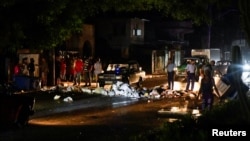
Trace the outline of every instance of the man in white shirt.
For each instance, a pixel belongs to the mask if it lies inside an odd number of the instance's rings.
[[[98,86],[98,74],[99,74],[103,71],[102,66],[102,64],[100,58],[98,58],[96,62],[94,64],[94,72],[95,76],[96,86]]]
[[[173,90],[174,88],[174,70],[176,66],[170,58],[168,61],[167,67],[166,65],[167,70],[168,80],[168,89],[169,89]]]
[[[196,68],[195,61],[193,60],[191,60],[191,62],[187,64],[186,69],[187,76],[187,80],[186,91],[189,91],[190,83],[191,85],[191,90],[192,92],[194,88],[195,78],[195,74]]]

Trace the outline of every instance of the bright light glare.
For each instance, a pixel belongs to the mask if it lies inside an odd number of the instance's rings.
[[[179,112],[180,111],[179,107],[171,107],[170,111],[173,112]]]
[[[112,107],[115,108],[123,106],[129,105],[138,101],[138,99],[134,99],[132,100],[122,101],[118,102],[114,102],[112,103]]]
[[[199,114],[200,113],[198,109],[193,109],[192,112],[193,115]]]
[[[246,70],[250,70],[250,65],[249,64],[245,64],[244,66],[243,64],[243,69]]]
[[[184,83],[179,81],[175,81],[174,84],[174,90],[185,90],[187,84],[186,83],[185,81]],[[200,82],[201,78],[200,78],[199,82],[195,82],[193,91],[196,92],[199,90],[200,86]]]

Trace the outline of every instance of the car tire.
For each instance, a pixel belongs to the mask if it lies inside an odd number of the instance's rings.
[[[16,122],[16,123],[19,127],[23,127],[28,125],[29,118],[30,114],[30,111],[28,107],[23,106],[23,107],[20,112],[18,116],[18,118]]]

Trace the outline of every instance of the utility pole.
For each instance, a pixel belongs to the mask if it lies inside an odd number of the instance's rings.
[[[53,77],[52,81],[53,79],[53,85],[56,85],[56,78],[55,73],[58,73],[56,72],[55,71],[55,64],[56,66],[55,62],[55,58],[56,60],[55,55],[55,48],[52,49],[52,53],[53,67],[53,72],[52,70],[53,74],[52,77]]]
[[[210,46],[211,42],[211,35],[212,21],[212,7],[210,4],[208,7],[209,16],[210,20],[208,24],[208,42],[207,40],[208,44],[207,42],[207,48],[210,49],[211,44]]]

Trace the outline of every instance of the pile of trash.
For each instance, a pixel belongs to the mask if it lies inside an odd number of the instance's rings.
[[[155,87],[151,89],[145,88],[147,87],[139,88],[133,87],[130,85],[126,83],[122,82],[118,82],[114,84],[107,88],[101,87],[93,88],[89,87],[73,86],[66,86],[60,85],[53,87],[40,89],[43,91],[50,90],[57,90],[63,93],[72,92],[81,92],[87,94],[100,94],[106,96],[121,96],[133,98],[146,98],[151,99],[170,98],[177,98],[183,96],[188,96],[192,98],[193,98],[197,95],[194,93],[182,91],[171,90],[167,89],[163,86],[155,86]],[[67,97],[62,101],[67,102],[71,102],[74,100],[70,97]],[[56,100],[60,99],[60,95],[55,95],[54,100]]]

